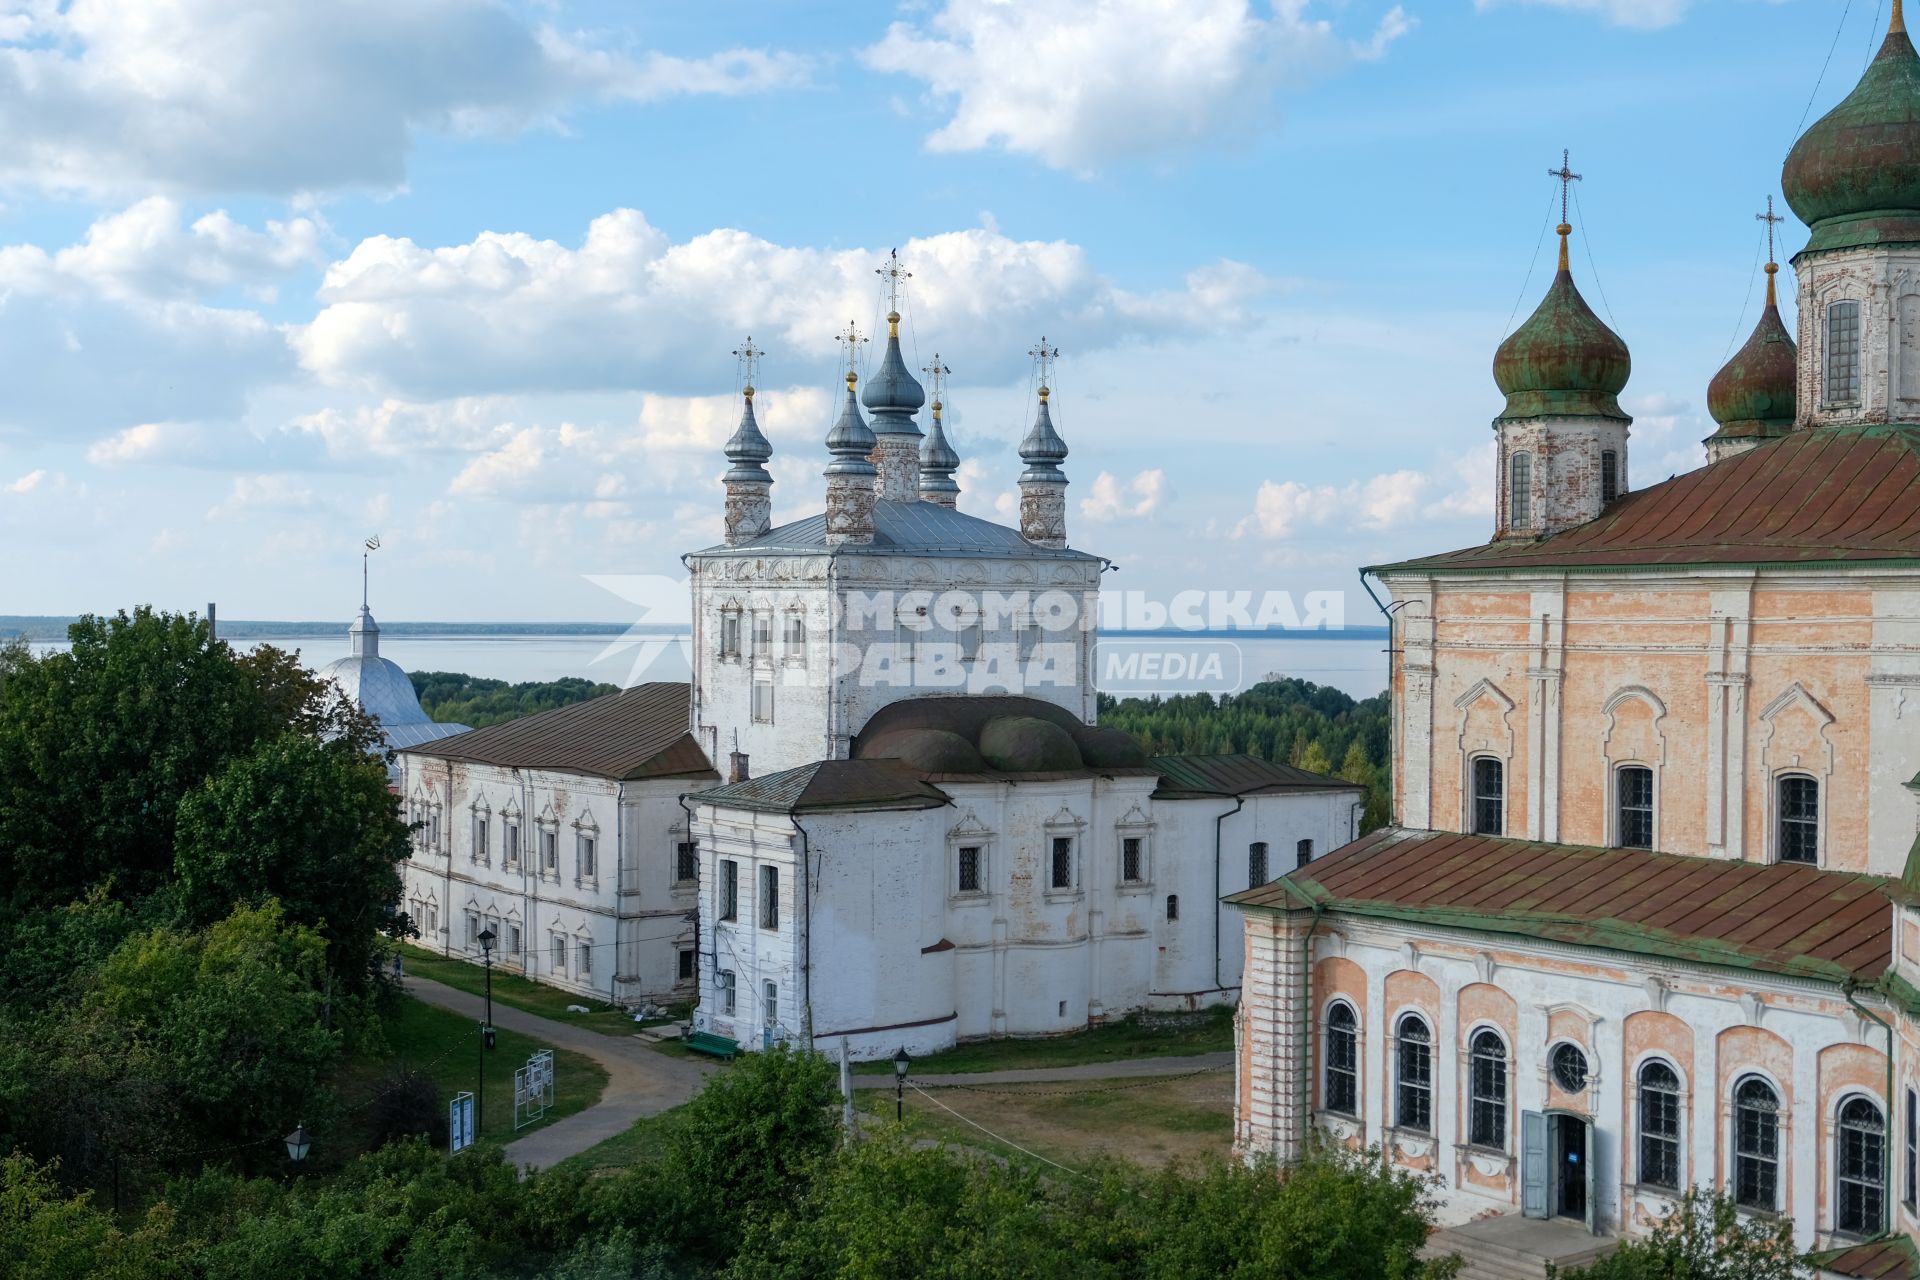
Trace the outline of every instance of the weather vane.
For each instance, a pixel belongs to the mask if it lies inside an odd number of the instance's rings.
[[[1549,175],[1558,178],[1562,187],[1561,197],[1562,213],[1561,223],[1565,225],[1568,221],[1568,201],[1571,182],[1582,180],[1582,175],[1571,171],[1570,166],[1570,152],[1563,148],[1563,160],[1560,169],[1548,171]]]
[[[745,397],[751,399],[754,394],[754,385],[758,361],[766,352],[755,347],[750,334],[740,347],[731,352],[739,362]]]
[[[368,566],[371,553],[380,549],[381,541],[377,534],[365,538],[363,556],[363,609],[368,608],[368,581],[369,571]]]
[[[1035,347],[1027,353],[1035,362],[1040,384],[1040,394],[1044,396],[1050,391],[1050,369],[1060,353],[1057,347],[1049,345],[1048,340],[1043,336]]]

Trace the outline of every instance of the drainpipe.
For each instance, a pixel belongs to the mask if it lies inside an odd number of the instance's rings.
[[[1224,990],[1221,972],[1221,908],[1222,889],[1221,880],[1222,836],[1224,820],[1238,813],[1244,808],[1244,797],[1236,795],[1234,808],[1216,816],[1216,834],[1213,863],[1214,887],[1212,912],[1213,916],[1213,973],[1216,991]],[[1245,981],[1243,973],[1242,990]],[[1219,798],[1227,798],[1223,793]]]
[[[1387,652],[1389,659],[1388,705],[1389,713],[1389,742],[1387,755],[1389,808],[1387,819],[1389,827],[1394,825],[1398,817],[1397,794],[1399,781],[1396,767],[1398,756],[1396,701],[1392,686],[1396,656],[1400,651],[1395,642],[1395,616],[1392,609],[1381,601],[1368,582],[1368,572],[1363,569],[1359,575],[1363,588],[1386,619],[1389,631]]]
[[[1278,880],[1288,891],[1311,909],[1312,918],[1301,940],[1301,970],[1304,993],[1301,1014],[1303,1033],[1300,1038],[1298,1073],[1300,1084],[1301,1147],[1303,1151],[1311,1122],[1313,1034],[1313,988],[1310,951],[1313,936],[1321,921],[1324,909],[1321,902],[1313,898],[1286,876]]]
[[[802,1034],[806,1050],[811,1053],[814,1049],[811,995],[811,936],[812,932],[811,907],[810,836],[797,819],[797,806],[786,813],[800,840],[799,860],[802,898],[802,941],[801,972]]]
[[[613,972],[610,976],[610,1002],[618,1006],[617,987],[622,951],[621,940],[622,892],[625,879],[624,806],[626,782],[621,780],[616,787],[615,830],[616,884],[612,915],[615,928]],[[638,975],[639,965],[629,966],[629,978],[630,984]],[[633,932],[639,933],[636,919]],[[637,938],[634,945],[637,950]]]
[[[696,1011],[701,1003],[705,967],[700,965],[702,939],[699,924],[699,889],[696,887],[695,988],[694,1007]],[[676,800],[686,816],[686,831],[689,843],[694,843],[694,814],[688,803],[689,793],[680,793]],[[698,886],[699,865],[696,861],[696,886]],[[696,860],[700,857],[696,843]]]
[[[1883,1216],[1879,1231],[1869,1243],[1887,1239],[1893,1234],[1889,1226],[1894,1219],[1892,1174],[1896,1109],[1895,1097],[1893,1027],[1891,1023],[1869,1010],[1854,997],[1858,983],[1850,976],[1842,983],[1842,992],[1847,1002],[1857,1013],[1881,1026],[1886,1036],[1886,1140],[1883,1144],[1882,1179],[1882,1202]]]

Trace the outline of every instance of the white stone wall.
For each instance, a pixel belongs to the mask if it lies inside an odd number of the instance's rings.
[[[1271,875],[1291,870],[1300,839],[1322,854],[1350,838],[1360,796],[1350,790],[1254,797],[1222,824],[1221,872],[1216,876],[1214,818],[1233,809],[1232,801],[1153,801],[1154,777],[942,784],[953,804],[930,810],[803,815],[797,826],[785,816],[700,806],[702,955],[700,1024],[757,1048],[769,1035],[765,1019],[746,999],[772,981],[783,995],[775,1039],[800,1033],[810,963],[813,1034],[829,1046],[845,1034],[856,1057],[884,1057],[903,1046],[917,1056],[967,1039],[1060,1034],[1141,1009],[1188,1009],[1229,1002],[1236,997],[1241,963],[1240,920],[1218,909],[1218,894],[1245,889],[1250,841],[1269,841]],[[776,866],[783,887],[781,928],[758,926],[760,867]],[[740,909],[734,922],[718,921],[719,862],[739,866]],[[1050,854],[1055,837],[1074,840],[1074,885],[1054,889]],[[977,893],[960,889],[959,860],[962,848],[980,849],[982,879]],[[725,968],[735,973],[735,1015],[726,1018],[710,975]],[[1141,879],[1124,879],[1124,840],[1141,839]],[[810,905],[797,887],[802,828],[812,876]],[[1167,919],[1167,898],[1182,904],[1176,919]]]
[[[421,946],[480,962],[480,948],[469,939],[469,919],[496,932],[495,966],[604,1000],[625,1004],[692,999],[695,983],[680,980],[678,953],[694,946],[696,885],[675,883],[677,843],[685,838],[685,815],[676,797],[699,784],[677,779],[626,783],[568,773],[500,768],[407,754],[401,756],[401,800],[428,820],[403,868],[402,907],[419,916],[415,904],[432,904],[437,928],[417,940]],[[595,875],[575,874],[583,834],[595,839]],[[554,834],[557,866],[549,873],[542,865],[542,833]],[[510,864],[506,853],[509,824],[519,826],[519,857]],[[476,848],[481,816],[486,818],[486,851]],[[555,937],[566,940],[564,960],[556,964]],[[439,843],[432,840],[437,806]]]
[[[953,590],[979,603],[988,592],[1038,605],[1045,592],[1063,593],[1075,618],[1095,618],[1100,565],[1093,561],[854,554],[842,548],[836,555],[698,556],[692,562],[693,723],[696,737],[711,759],[724,762],[737,740],[756,777],[822,759],[846,758],[849,742],[881,706],[911,696],[1017,692],[1059,705],[1090,722],[1095,712],[1090,630],[1031,627],[1025,637],[1013,617],[981,629],[978,661],[953,663],[958,637],[943,628],[901,629],[889,640],[863,621],[863,603],[887,594],[905,609],[937,609],[940,595]],[[723,654],[724,619],[736,610],[741,618],[739,655]],[[798,660],[785,640],[789,616],[805,620],[805,652]],[[771,685],[772,720],[754,718],[754,683]],[[759,650],[753,644],[755,616],[771,618],[771,644]],[[908,646],[949,646],[944,668],[933,650],[915,648],[911,661],[897,662]],[[1029,653],[1048,670],[1020,660]]]
[[[1805,427],[1861,422],[1920,421],[1920,246],[1866,246],[1817,254],[1803,253],[1794,260],[1798,281],[1798,426]],[[1853,401],[1831,401],[1826,393],[1827,314],[1833,303],[1850,300],[1860,303],[1861,398]]]
[[[1314,1124],[1347,1145],[1379,1144],[1394,1164],[1440,1176],[1444,1222],[1519,1209],[1522,1192],[1518,1153],[1519,1112],[1565,1112],[1590,1120],[1596,1221],[1601,1231],[1643,1231],[1672,1204],[1673,1195],[1636,1182],[1636,1082],[1641,1065],[1656,1057],[1675,1068],[1682,1090],[1681,1183],[1725,1186],[1731,1170],[1731,1090],[1749,1072],[1768,1078],[1782,1096],[1782,1210],[1793,1218],[1800,1247],[1830,1242],[1834,1227],[1835,1115],[1845,1099],[1865,1095],[1885,1112],[1885,1037],[1879,1026],[1857,1015],[1834,987],[1757,973],[1707,970],[1621,953],[1604,953],[1504,935],[1475,937],[1329,912],[1314,932],[1311,972],[1302,971],[1300,941],[1311,915],[1254,911],[1247,930],[1248,970],[1236,1139],[1243,1154],[1296,1151],[1301,1103],[1311,1101]],[[1469,1148],[1466,1141],[1469,1036],[1484,1025],[1499,1031],[1509,1050],[1506,1150]],[[1394,1027],[1409,1010],[1425,1016],[1434,1031],[1432,1133],[1417,1134],[1394,1126]],[[1333,999],[1345,999],[1359,1012],[1359,1114],[1324,1111],[1324,1014]],[[1549,1048],[1569,1040],[1580,1047],[1590,1067],[1587,1088],[1571,1095],[1550,1081]],[[1312,1010],[1312,1044],[1299,1043],[1302,1003]],[[1859,997],[1882,1018],[1894,1015],[1876,995]]]
[[[1602,452],[1612,449],[1617,455],[1617,494],[1628,493],[1628,422],[1604,418],[1539,418],[1497,422],[1496,536],[1538,536],[1571,528],[1597,517],[1603,509]],[[1513,526],[1512,457],[1520,451],[1530,455],[1529,520],[1524,529]]]

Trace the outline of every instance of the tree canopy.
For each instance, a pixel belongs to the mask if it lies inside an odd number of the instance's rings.
[[[559,708],[620,691],[618,686],[569,676],[555,681],[514,683],[450,672],[410,672],[409,677],[425,711],[434,720],[477,728],[489,726],[530,714]]]

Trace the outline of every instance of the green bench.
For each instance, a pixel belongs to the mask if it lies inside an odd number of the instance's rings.
[[[691,1051],[716,1057],[725,1060],[730,1060],[738,1054],[740,1048],[734,1039],[706,1032],[697,1032],[683,1040],[683,1044]]]

